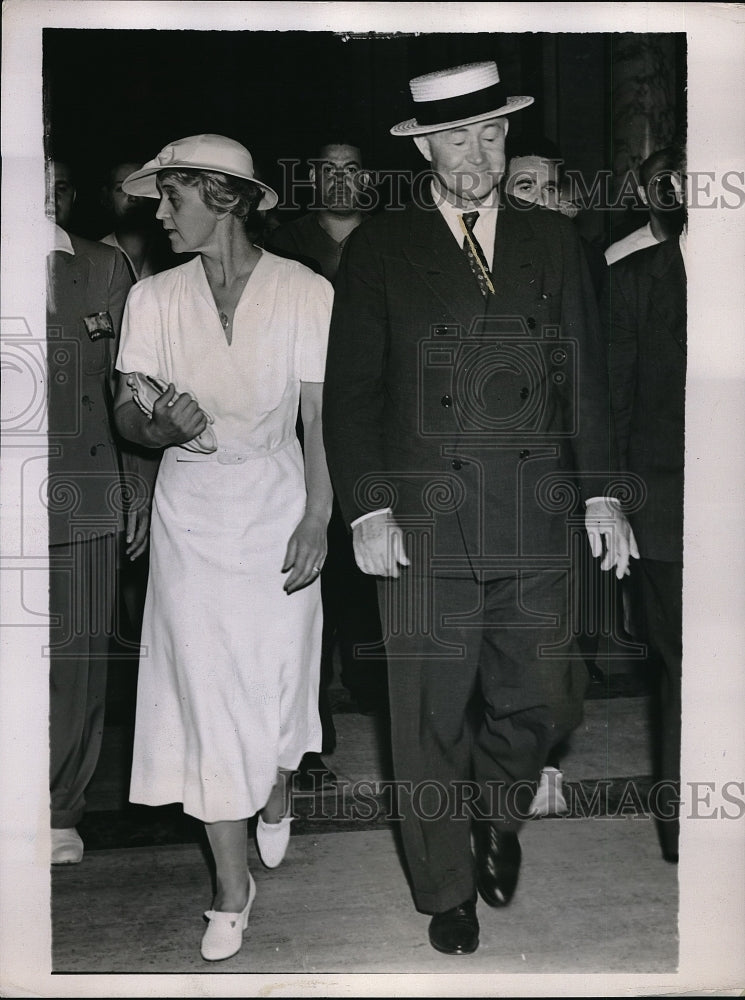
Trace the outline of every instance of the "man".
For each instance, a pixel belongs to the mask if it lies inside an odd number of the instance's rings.
[[[348,238],[364,219],[360,204],[360,197],[369,179],[367,172],[363,170],[361,151],[355,140],[341,133],[320,147],[316,158],[311,161],[309,178],[314,187],[314,197],[309,211],[298,219],[280,226],[266,236],[267,249],[299,260],[316,270],[333,283],[337,272],[343,249]]]
[[[557,146],[545,137],[527,135],[517,141],[507,140],[508,163],[505,181],[505,191],[517,198],[542,205],[554,211],[558,211],[570,218],[575,218],[578,212],[578,206],[563,196],[563,159]],[[603,252],[581,236],[580,238],[596,293],[601,291],[607,267]]]
[[[545,137],[527,134],[516,141],[509,136],[506,144],[507,164],[504,187],[506,193],[525,201],[541,205],[553,211],[558,211],[570,218],[574,218],[579,210],[572,202],[562,197],[563,167],[564,160],[558,147]],[[566,814],[569,808],[563,793],[563,772],[561,768],[561,756],[566,747],[554,747],[548,756],[530,812],[533,817]],[[580,610],[582,623],[595,618],[600,600],[601,576],[596,562],[582,559],[578,571],[584,574],[581,587],[586,600]],[[603,253],[580,236],[582,246],[596,293],[601,293],[607,267]],[[595,660],[598,650],[598,636],[581,633],[576,638],[585,657],[590,678],[598,682],[605,679]],[[595,609],[592,616],[588,616],[589,607]]]
[[[126,556],[135,560],[146,547],[148,514],[144,482],[134,461],[126,483],[122,479],[121,463],[111,421],[112,379],[115,342],[131,282],[123,256],[116,250],[66,233],[76,195],[69,166],[57,161],[47,167],[50,250],[47,259],[47,340],[49,472],[47,489],[48,503],[50,575],[50,746],[51,860],[53,864],[80,863],[84,846],[76,828],[85,812],[85,791],[98,761],[103,730],[108,646],[114,627],[114,600],[120,541],[126,511]]]
[[[679,236],[683,225],[683,212],[672,191],[670,177],[676,157],[676,147],[669,146],[652,153],[640,166],[640,184],[637,189],[639,196],[649,212],[649,222],[608,247],[605,252],[606,262],[610,265],[632,253]]]
[[[638,619],[648,644],[657,659],[660,716],[656,795],[652,804],[658,818],[663,857],[674,864],[678,860],[682,646],[683,511],[685,386],[687,357],[685,244],[687,227],[676,237],[629,255],[610,268],[602,309],[608,339],[611,394],[622,466],[640,478],[645,486],[645,503],[631,516],[640,551],[639,571],[635,575]],[[670,149],[665,155],[678,218],[684,211],[684,152]]]
[[[432,916],[428,935],[433,948],[449,954],[469,954],[479,946],[476,892],[492,907],[508,904],[518,881],[521,853],[517,832],[528,811],[547,752],[580,718],[587,673],[579,655],[551,656],[551,647],[565,646],[567,557],[570,531],[553,488],[581,469],[592,552],[599,554],[606,539],[604,567],[625,575],[632,543],[627,521],[608,493],[609,450],[607,392],[593,292],[577,237],[569,220],[538,207],[498,200],[509,114],[532,104],[532,97],[506,98],[493,61],[418,76],[409,84],[417,116],[392,128],[393,135],[411,136],[432,169],[414,204],[373,218],[351,235],[336,280],[324,398],[328,462],[361,569],[380,578],[379,591],[388,661],[394,767],[399,785],[403,841],[416,907]]]
[[[163,256],[163,250],[156,246],[158,232],[151,200],[130,195],[123,191],[122,182],[132,173],[141,168],[142,164],[133,162],[116,163],[111,168],[101,189],[101,202],[114,224],[114,230],[102,238],[100,242],[118,248],[124,256],[133,282],[156,273],[166,265],[159,258]]]
[[[375,581],[360,571],[356,564],[350,538],[336,500],[328,528],[328,554],[322,573],[324,632],[319,708],[323,726],[323,753],[333,753],[336,740],[328,689],[333,679],[333,654],[337,643],[341,661],[341,679],[362,712],[387,712],[386,664],[383,656],[374,650],[383,648]],[[320,146],[317,157],[311,161],[309,176],[314,188],[314,197],[309,211],[298,219],[281,226],[266,236],[267,250],[304,262],[333,283],[347,238],[366,219],[361,207],[361,198],[370,177],[363,168],[361,150],[356,141],[342,131]],[[301,790],[311,790],[336,779],[317,753],[307,753],[301,762],[298,783]]]
[[[173,266],[176,262],[170,248],[164,244],[165,234],[156,221],[152,200],[128,194],[122,188],[123,181],[142,166],[141,162],[124,161],[113,164],[109,170],[101,190],[101,203],[114,227],[113,231],[102,238],[99,242],[116,248],[123,254],[133,283]],[[123,608],[126,613],[129,640],[138,644],[147,586],[148,568],[147,560],[137,560],[133,562],[127,561],[121,569],[119,584]],[[129,441],[126,446],[127,454],[136,453],[140,468],[148,481],[154,481],[161,453],[138,448]]]

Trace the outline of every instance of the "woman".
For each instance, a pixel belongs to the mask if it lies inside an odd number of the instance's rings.
[[[321,732],[317,709],[321,635],[320,572],[324,560],[332,494],[322,445],[321,400],[332,286],[305,267],[259,250],[248,238],[246,220],[252,212],[273,207],[279,199],[271,189],[255,179],[250,152],[222,135],[202,135],[173,142],[122,184],[127,193],[161,199],[157,214],[176,253],[196,253],[187,263],[138,283],[127,301],[117,368],[122,372],[115,405],[116,426],[127,439],[164,451],[153,499],[150,578],[144,616],[130,800],[151,805],[181,801],[186,812],[204,821],[216,868],[216,894],[201,948],[204,959],[225,959],[239,950],[256,888],[247,866],[247,819],[258,812],[257,838],[263,862],[272,868],[281,861],[290,835],[285,779],[308,750],[320,750]],[[295,431],[299,404],[304,428],[304,459]]]

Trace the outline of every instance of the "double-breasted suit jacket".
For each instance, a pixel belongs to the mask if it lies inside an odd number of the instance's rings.
[[[621,465],[641,479],[640,508],[629,515],[642,558],[664,561],[682,561],[683,537],[684,440],[685,387],[687,354],[686,311],[686,275],[677,238],[639,251],[611,266],[601,308],[609,344],[609,370]]]
[[[48,494],[49,516],[49,541],[51,545],[69,544],[77,539],[115,532],[122,526],[122,495],[119,457],[111,419],[111,378],[115,345],[131,280],[122,254],[110,247],[71,235],[74,255],[59,250],[48,255],[50,297],[47,310],[48,431],[50,449]]]
[[[492,271],[495,293],[484,299],[462,251],[435,205],[414,205],[373,218],[351,235],[337,277],[327,366],[324,411],[328,459],[337,496],[348,523],[368,511],[390,507],[401,526],[427,534],[435,564],[485,580],[536,562],[538,567],[567,552],[567,513],[577,502],[569,484],[578,471],[584,497],[604,494],[613,464],[613,436],[595,296],[579,240],[570,221],[541,207],[507,199],[499,209]]]

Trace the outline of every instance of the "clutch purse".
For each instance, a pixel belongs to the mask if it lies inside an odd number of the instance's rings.
[[[137,372],[128,375],[127,384],[131,390],[134,401],[148,417],[152,417],[154,403],[168,389],[168,384],[157,378]],[[217,439],[213,428],[209,425],[197,437],[177,446],[190,451],[206,454],[211,453],[217,450]],[[203,410],[210,424],[215,423],[212,415]]]

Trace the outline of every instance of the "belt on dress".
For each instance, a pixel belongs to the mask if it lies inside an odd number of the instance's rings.
[[[242,464],[247,461],[262,459],[275,454],[293,445],[297,439],[290,438],[274,448],[268,449],[263,451],[245,452],[222,448],[218,448],[215,452],[207,453],[192,452],[182,448],[177,448],[176,462],[216,462],[222,465],[231,465]]]

